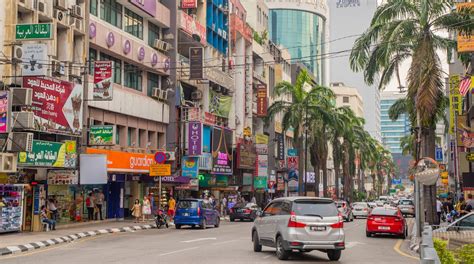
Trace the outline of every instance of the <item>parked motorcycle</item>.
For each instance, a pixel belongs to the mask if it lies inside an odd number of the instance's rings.
[[[168,222],[169,222],[168,216],[165,214],[163,210],[158,210],[154,217],[156,225],[158,229],[162,227],[162,226],[166,226],[167,229],[169,226]]]

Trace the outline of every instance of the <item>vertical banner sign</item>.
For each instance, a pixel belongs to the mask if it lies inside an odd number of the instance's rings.
[[[262,84],[258,84],[260,85],[257,85],[257,116],[261,117],[265,117],[267,115],[268,101],[267,94],[267,90],[266,85]]]
[[[280,133],[275,133],[275,137],[277,142],[277,159],[280,160],[284,160],[285,156],[284,143],[284,135]]]
[[[191,156],[197,156],[201,155],[202,151],[202,124],[199,122],[189,122],[188,125],[188,155]]]
[[[94,61],[94,76],[93,99],[96,100],[101,100],[108,101],[112,100],[112,95],[113,91],[112,89],[113,77],[112,72],[113,74],[112,67],[112,61]]]
[[[190,80],[202,80],[203,78],[203,48],[197,47],[192,47],[189,49],[190,59]]]
[[[36,43],[32,44],[24,43],[21,47],[23,53],[21,57],[22,61],[21,67],[23,76],[43,76],[47,75],[48,65],[47,48],[47,44],[40,44]]]
[[[181,8],[184,9],[193,8],[197,8],[197,0],[181,0]]]
[[[232,175],[232,166],[233,162],[232,147],[233,132],[230,130],[226,130],[214,127],[212,134],[212,157],[213,161],[212,168],[212,174]]]
[[[457,115],[461,114],[462,110],[462,96],[461,96],[459,91],[460,77],[459,75],[451,75],[449,78],[449,107],[450,105],[449,112],[450,113],[449,132],[450,134],[454,134],[455,120],[455,115]]]
[[[256,175],[257,177],[264,176],[268,176],[268,155],[257,155],[257,161],[256,166],[257,164],[256,171]]]
[[[458,53],[469,52],[474,52],[474,36],[459,32],[457,38],[457,51]],[[469,7],[470,9],[474,8],[474,3],[459,3],[455,5],[458,12],[462,9],[466,9],[466,11]]]
[[[10,100],[9,91],[0,91],[0,133],[8,133],[10,128],[10,113],[11,115],[10,106],[11,108]]]

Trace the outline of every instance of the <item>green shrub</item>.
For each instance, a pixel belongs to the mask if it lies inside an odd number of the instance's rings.
[[[474,263],[474,244],[468,244],[470,245],[465,245],[456,251],[456,256],[459,263],[464,264],[469,264]]]
[[[456,264],[458,263],[455,258],[453,252],[449,251],[447,248],[447,242],[443,240],[439,239],[434,239],[434,247],[437,252],[438,255],[442,264]]]

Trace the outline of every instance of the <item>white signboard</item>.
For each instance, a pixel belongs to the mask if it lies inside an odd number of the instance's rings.
[[[49,185],[71,185],[78,184],[78,175],[76,170],[49,170],[47,174],[47,181]]]
[[[21,56],[22,61],[21,66],[22,64],[22,76],[46,76],[48,67],[47,46],[46,44],[41,44],[25,43],[21,45],[22,49],[22,58]]]

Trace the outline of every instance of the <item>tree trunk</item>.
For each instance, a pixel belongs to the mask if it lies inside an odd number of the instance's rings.
[[[387,176],[387,186],[388,194],[390,194],[391,184],[391,170],[389,170]]]
[[[327,164],[327,159],[324,159],[322,162],[321,167],[323,175],[323,196],[325,197],[329,197],[328,192],[328,181]]]
[[[436,185],[429,186],[423,186],[423,193],[425,214],[426,218],[425,221],[432,225],[437,223],[436,204]],[[422,141],[421,145],[422,147],[421,152],[424,157],[428,157],[435,158],[435,127],[429,129],[424,133],[422,135]]]
[[[339,200],[340,196],[340,188],[339,184],[340,172],[340,165],[338,161],[337,163],[335,159],[333,159],[334,161],[334,166],[335,182],[336,196]]]
[[[343,193],[343,198],[346,200],[350,200],[351,185],[350,174],[350,166],[349,161],[350,163],[349,154],[349,146],[347,141],[346,140],[343,144],[343,150],[344,148],[343,155],[343,176],[344,180]]]
[[[313,142],[310,147],[310,157],[311,165],[313,166],[315,174],[315,180],[314,184],[315,196],[319,198],[319,185],[320,181],[319,177],[319,173],[321,166],[322,163],[319,154],[318,144],[317,142]]]
[[[295,148],[297,149],[298,153],[298,193],[301,197],[303,194],[303,186],[304,182],[303,181],[304,161],[305,156],[303,146],[304,137],[300,136],[296,142],[295,143]]]

